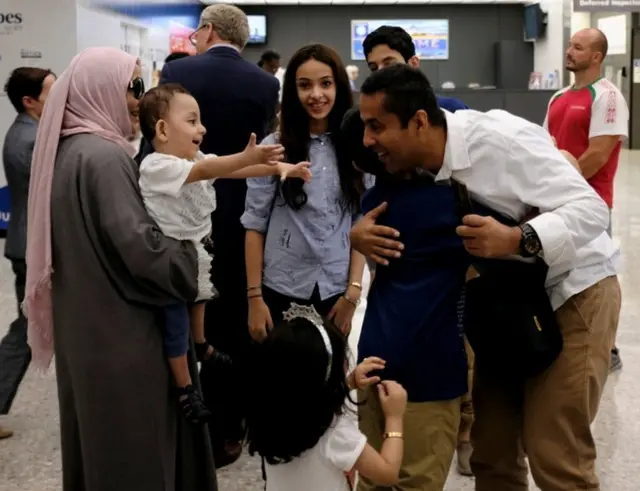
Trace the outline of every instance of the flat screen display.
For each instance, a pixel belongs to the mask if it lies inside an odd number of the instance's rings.
[[[447,60],[449,56],[449,21],[445,19],[436,20],[432,19],[426,19],[396,20],[391,19],[387,20],[351,20],[351,54],[352,60],[365,60],[363,48],[363,41],[369,33],[384,25],[401,27],[411,35],[416,48],[416,55],[422,60]]]
[[[267,40],[267,21],[265,15],[248,15],[249,31],[249,37],[248,44],[257,45],[266,44]]]

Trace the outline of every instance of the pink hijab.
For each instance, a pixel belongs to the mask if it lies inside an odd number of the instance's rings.
[[[52,182],[58,146],[61,137],[84,133],[95,134],[120,145],[133,156],[134,150],[126,138],[132,131],[129,113],[126,102],[126,91],[137,63],[136,58],[116,48],[90,48],[77,55],[53,86],[48,96],[39,126],[33,155],[29,193],[26,261],[27,265],[26,294],[23,309],[28,319],[28,339],[34,363],[39,369],[47,370],[53,356],[53,317],[51,283],[51,275],[53,271],[51,245],[51,198]]]

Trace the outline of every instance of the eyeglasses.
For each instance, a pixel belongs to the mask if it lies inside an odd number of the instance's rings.
[[[211,24],[203,24],[203,25],[199,27],[189,36],[189,40],[191,44],[195,47],[197,43],[197,33],[201,30],[205,28]]]
[[[140,100],[145,92],[145,87],[144,80],[140,77],[136,77],[129,82],[128,90],[131,92],[135,99]]]

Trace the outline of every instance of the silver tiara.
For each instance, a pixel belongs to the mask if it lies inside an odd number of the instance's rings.
[[[331,343],[322,318],[318,313],[313,306],[304,306],[292,302],[290,308],[282,314],[285,321],[290,321],[299,318],[307,320],[317,328],[323,340],[328,356],[328,364],[325,379],[325,383],[329,379],[331,372],[333,353]]]

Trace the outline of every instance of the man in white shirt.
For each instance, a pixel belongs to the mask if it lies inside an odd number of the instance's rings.
[[[542,258],[549,267],[546,286],[564,341],[563,351],[549,369],[517,389],[521,397],[514,397],[514,389],[477,373],[474,388],[476,419],[472,431],[474,446],[472,469],[476,478],[476,491],[527,491],[528,483],[524,447],[536,485],[544,491],[600,490],[594,467],[596,453],[590,425],[594,420],[608,372],[610,352],[615,338],[621,299],[615,264],[619,252],[608,235],[609,213],[606,204],[558,151],[544,129],[501,110],[482,113],[470,110],[441,114],[429,82],[422,73],[405,65],[396,65],[372,74],[361,87],[360,112],[365,125],[364,144],[375,150],[389,173],[432,172],[443,185],[453,178],[466,185],[473,200],[521,224],[534,208],[540,210],[538,215],[515,228],[504,225],[492,218],[468,214],[458,232],[470,254],[481,257],[496,258],[516,255]],[[353,247],[381,264],[400,253],[402,247],[393,231],[375,225],[376,209],[355,225],[351,235]]]

